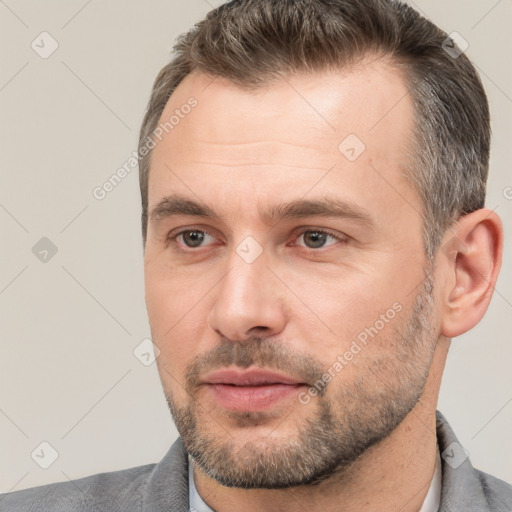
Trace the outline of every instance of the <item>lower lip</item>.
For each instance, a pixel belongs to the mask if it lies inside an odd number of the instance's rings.
[[[222,407],[239,411],[259,411],[267,409],[281,401],[292,396],[297,396],[300,389],[305,386],[301,384],[294,385],[282,384],[276,384],[257,386],[238,386],[223,384],[207,384],[214,398]]]

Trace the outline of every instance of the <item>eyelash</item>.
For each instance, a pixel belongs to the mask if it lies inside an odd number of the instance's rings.
[[[322,229],[315,229],[308,228],[300,230],[295,238],[298,238],[306,233],[311,232],[328,235],[333,238],[338,242],[346,243],[348,241],[346,237],[338,235],[328,230]],[[186,233],[192,232],[196,232],[204,234],[211,236],[207,231],[200,229],[193,229],[189,228],[187,229],[183,229],[175,233],[170,233],[166,239],[166,247],[171,243],[177,244],[177,238],[182,235]],[[329,247],[329,245],[316,248],[311,248],[304,246],[299,246],[307,249],[317,252],[322,249]],[[184,245],[184,249],[179,248],[186,251],[193,251],[196,249],[200,249],[202,246],[195,248]]]

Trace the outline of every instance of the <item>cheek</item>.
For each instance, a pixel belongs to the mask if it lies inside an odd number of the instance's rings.
[[[194,359],[198,351],[196,340],[199,340],[201,335],[195,332],[195,327],[198,323],[194,318],[194,309],[186,308],[181,300],[176,300],[175,296],[179,299],[181,295],[175,295],[170,289],[162,293],[160,285],[149,298],[148,309],[148,315],[151,328],[153,342],[159,350],[157,361],[158,369],[164,390],[168,396],[172,396],[176,403],[182,404],[186,401],[185,382],[186,367]]]
[[[158,255],[145,264],[145,295],[146,305],[151,326],[157,338],[161,338],[169,329],[178,324],[180,318],[184,317],[187,312],[193,305],[194,296],[200,293],[201,281],[192,281],[180,271],[166,263],[163,255]]]
[[[166,385],[166,389],[173,389],[183,386],[186,366],[201,350],[200,341],[205,338],[204,333],[208,311],[207,293],[211,286],[198,276],[193,279],[172,271],[156,271],[154,266],[152,270],[146,269],[145,284],[146,304],[153,342],[159,349],[158,361],[160,374]]]
[[[167,367],[170,362],[178,360],[172,352],[181,345],[178,342],[181,330],[186,323],[184,322],[186,318],[188,301],[185,294],[181,289],[179,279],[157,269],[155,265],[153,268],[146,268],[145,279],[145,301],[154,344],[160,349],[160,357],[165,363]]]
[[[368,292],[372,289],[363,282],[345,275],[345,277],[326,280],[320,285],[322,291],[318,290],[308,298],[312,309],[318,311],[321,318],[325,318],[330,322],[334,324],[333,329],[339,334],[338,329],[341,327],[346,328],[358,322],[367,310],[368,300]]]
[[[322,343],[323,348],[330,354],[331,359],[348,350],[354,340],[359,340],[363,346],[365,341],[371,341],[377,351],[379,345],[389,345],[392,328],[398,324],[408,306],[413,294],[407,298],[404,283],[398,283],[395,278],[388,280],[384,271],[379,272],[373,271],[366,273],[359,272],[353,275],[346,275],[342,278],[324,279],[321,285],[321,292],[317,291],[310,295],[307,303],[310,308],[317,313],[318,319],[308,315],[307,325],[303,325],[303,329],[313,332],[313,323],[317,324],[316,333],[320,329],[327,334]]]

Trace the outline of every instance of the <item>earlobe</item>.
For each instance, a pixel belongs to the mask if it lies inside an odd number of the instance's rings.
[[[489,209],[481,209],[461,217],[452,229],[447,242],[443,245],[446,249],[442,257],[446,258],[449,278],[447,282],[448,287],[445,291],[441,329],[441,334],[449,338],[460,335],[474,327],[483,317],[489,305],[494,289],[501,265],[503,242],[503,231],[501,221],[498,215]]]

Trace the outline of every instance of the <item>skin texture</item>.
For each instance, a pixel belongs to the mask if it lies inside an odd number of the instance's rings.
[[[172,95],[161,117],[166,120],[193,95],[198,105],[154,147],[149,183],[149,212],[165,197],[176,194],[209,206],[219,218],[180,214],[149,219],[145,256],[146,303],[154,342],[160,351],[157,363],[162,385],[181,437],[193,456],[196,485],[204,501],[215,510],[319,510],[370,511],[419,511],[432,479],[436,457],[435,410],[450,339],[472,328],[486,311],[501,262],[502,233],[499,218],[486,208],[465,216],[446,233],[432,268],[423,252],[421,203],[402,171],[407,164],[406,149],[413,124],[413,107],[400,75],[382,60],[374,60],[348,70],[285,77],[258,91],[246,92],[225,80],[195,73],[186,78]],[[352,342],[394,307],[398,310],[320,392],[303,404],[295,394],[258,413],[227,410],[199,382],[211,369],[257,367],[277,370],[310,386],[350,349]],[[276,205],[299,199],[315,200],[327,198],[342,200],[364,212],[368,220],[314,215],[268,222],[261,214]],[[338,148],[349,134],[356,134],[367,148],[352,162]],[[249,264],[236,249],[247,248],[247,236],[255,239],[262,253]],[[182,230],[205,232],[196,247],[197,235],[171,237]],[[314,230],[326,230],[335,236],[319,240]]]

